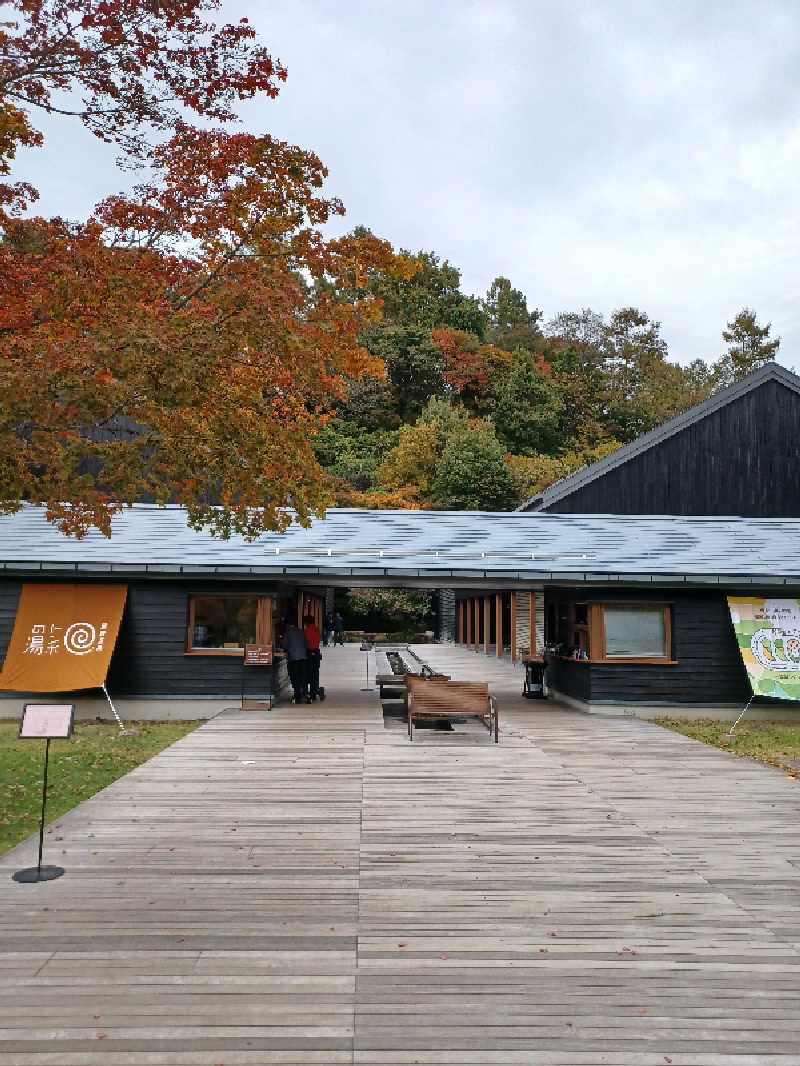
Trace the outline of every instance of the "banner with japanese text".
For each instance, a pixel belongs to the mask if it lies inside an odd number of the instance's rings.
[[[12,636],[0,675],[0,690],[33,692],[57,692],[99,687],[104,685],[119,629],[127,595],[127,585],[25,584],[22,589]]]
[[[753,694],[788,700],[800,700],[800,599],[777,599],[757,597],[728,597],[730,614],[743,662],[747,671]]]

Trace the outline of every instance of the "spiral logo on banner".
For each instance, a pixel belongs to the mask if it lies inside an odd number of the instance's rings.
[[[65,649],[73,655],[84,655],[94,651],[97,638],[97,633],[94,626],[86,622],[78,622],[69,626],[64,635],[63,642]]]

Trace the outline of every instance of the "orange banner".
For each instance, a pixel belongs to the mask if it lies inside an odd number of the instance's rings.
[[[12,636],[0,676],[0,689],[13,691],[46,692],[70,691],[104,686],[126,600],[127,586],[113,585],[25,584],[22,590]]]

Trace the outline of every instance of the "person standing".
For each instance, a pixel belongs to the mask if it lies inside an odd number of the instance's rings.
[[[304,620],[304,628],[303,632],[305,637],[308,651],[307,659],[306,694],[308,702],[324,698],[319,685],[321,654],[320,648],[321,636],[319,628],[316,624],[312,615],[305,615]]]
[[[343,646],[344,642],[343,636],[344,632],[344,621],[340,612],[336,610],[334,618],[334,647],[337,643]]]
[[[325,616],[323,625],[324,627],[323,642],[323,646],[327,647],[334,632],[334,612],[328,611]]]
[[[292,704],[306,702],[308,647],[307,641],[304,631],[300,629],[295,622],[290,621],[282,640],[282,647],[286,651],[289,676],[293,691]]]

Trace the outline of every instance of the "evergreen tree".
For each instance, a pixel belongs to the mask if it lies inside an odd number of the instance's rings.
[[[491,425],[481,420],[476,420],[452,433],[447,441],[432,484],[432,496],[441,507],[454,510],[507,510],[513,508],[519,499],[514,480],[507,463],[505,450],[498,440]]]
[[[729,345],[727,351],[713,367],[714,385],[719,388],[732,384],[767,363],[774,360],[781,341],[780,336],[770,340],[771,322],[762,327],[758,325],[756,312],[744,307],[722,333],[723,338]]]
[[[560,417],[563,410],[563,403],[550,378],[529,351],[517,349],[514,353],[508,372],[493,386],[490,392],[492,418],[498,438],[515,454],[528,455],[556,450],[564,443],[560,428]]]

